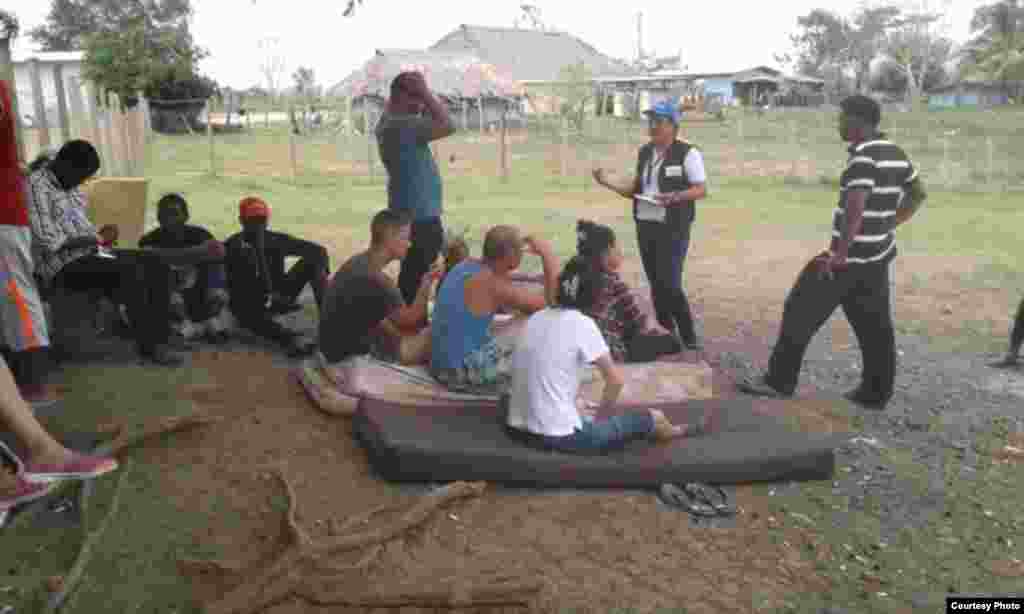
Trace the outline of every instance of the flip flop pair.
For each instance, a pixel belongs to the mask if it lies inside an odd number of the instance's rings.
[[[697,483],[686,483],[682,487],[669,483],[663,485],[660,490],[660,494],[662,501],[671,506],[686,511],[692,515],[704,517],[722,517],[731,516],[736,513],[736,508],[730,501],[727,493],[720,487]]]

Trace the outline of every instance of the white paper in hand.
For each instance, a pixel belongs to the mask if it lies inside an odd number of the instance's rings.
[[[635,195],[636,205],[636,216],[638,220],[646,221],[665,222],[666,210],[652,195]]]

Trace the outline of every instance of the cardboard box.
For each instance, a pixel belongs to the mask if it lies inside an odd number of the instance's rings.
[[[118,247],[129,248],[137,247],[139,240],[144,233],[146,215],[148,180],[143,178],[119,177],[99,177],[87,183],[81,187],[87,198],[88,217],[98,229],[107,224],[117,224],[119,231]]]

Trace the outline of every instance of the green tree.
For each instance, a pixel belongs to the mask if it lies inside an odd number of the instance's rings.
[[[883,50],[886,58],[901,71],[906,80],[905,94],[908,103],[915,105],[920,102],[925,83],[925,76],[935,69],[935,65],[943,65],[952,55],[952,41],[942,35],[939,26],[943,14],[936,12],[920,11],[902,15],[887,34]]]
[[[593,73],[583,62],[562,67],[559,74],[559,84],[556,94],[561,100],[560,114],[567,118],[577,131],[582,131],[584,126],[587,105],[594,99],[595,93],[593,82]]]
[[[142,21],[148,42],[153,42],[159,37],[172,32],[191,43],[188,32],[188,21],[193,11],[189,0],[52,0],[50,10],[43,24],[30,32],[30,37],[45,51],[68,51],[84,49],[90,36],[101,33],[116,34]]]
[[[217,89],[211,80],[199,76],[196,70],[197,64],[207,53],[192,43],[191,38],[174,31],[150,32],[144,19],[137,18],[115,32],[103,30],[85,38],[84,75],[102,90],[117,93],[123,104],[133,105],[138,92],[144,92],[147,97],[162,100],[173,99],[208,98]]]
[[[1024,81],[1024,4],[1018,0],[1003,0],[994,4],[980,7],[976,10],[971,26],[973,36],[964,53],[966,64],[964,72],[969,76],[974,76],[985,79],[1001,81],[1006,95],[1013,95],[1013,82]]]

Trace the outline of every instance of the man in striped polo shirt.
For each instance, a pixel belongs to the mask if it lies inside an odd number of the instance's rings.
[[[795,393],[804,354],[813,336],[840,305],[843,309],[861,347],[864,367],[860,387],[844,396],[849,400],[867,408],[883,410],[893,393],[895,370],[895,338],[890,299],[889,264],[897,254],[894,229],[913,217],[927,196],[917,172],[902,149],[889,141],[879,130],[881,110],[875,101],[865,96],[851,96],[840,104],[839,132],[844,141],[850,142],[848,164],[841,177],[839,205],[835,212],[830,249],[812,260],[802,271],[786,300],[780,334],[765,375],[758,380],[743,382],[738,386],[745,392],[760,396],[789,397]]]

